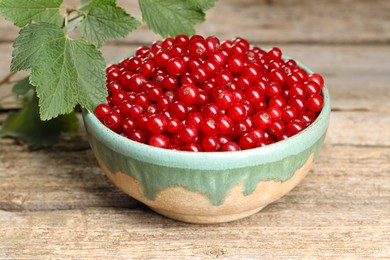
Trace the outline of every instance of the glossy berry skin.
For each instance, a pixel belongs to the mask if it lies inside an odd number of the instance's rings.
[[[204,39],[193,39],[191,40],[190,40],[188,48],[190,56],[193,58],[205,58],[208,54],[208,45]]]
[[[168,136],[161,134],[157,134],[159,135],[154,135],[149,139],[148,144],[155,147],[164,148],[168,148],[170,143],[169,138]]]
[[[167,125],[167,120],[165,116],[160,114],[152,114],[148,119],[147,124],[147,128],[151,133],[156,135],[159,134],[163,133],[166,129]]]
[[[314,112],[318,112],[322,109],[324,101],[322,96],[318,94],[313,94],[309,99],[308,97],[307,103],[307,107],[310,111]]]
[[[234,152],[263,146],[284,140],[298,134],[315,121],[324,106],[324,99],[322,92],[324,85],[324,78],[318,73],[308,73],[293,60],[284,60],[280,49],[276,47],[267,50],[251,46],[247,40],[239,37],[221,42],[216,36],[204,37],[200,35],[187,36],[183,34],[153,42],[150,46],[142,46],[137,49],[134,57],[127,58],[118,63],[107,66],[106,75],[107,103],[98,105],[94,111],[97,118],[110,129],[131,140],[160,148],[194,152]]]
[[[221,151],[225,152],[240,151],[241,149],[241,147],[235,142],[229,141],[221,145]]]
[[[213,135],[217,134],[217,126],[216,119],[212,117],[207,117],[203,119],[202,120],[199,124],[199,130],[205,135]]]
[[[192,105],[196,103],[198,99],[199,95],[199,88],[192,84],[186,84],[181,87],[178,92],[179,98],[184,104],[188,105]]]
[[[232,131],[234,123],[232,119],[228,116],[226,115],[222,115],[215,119],[217,133],[222,135],[226,134],[230,134]]]
[[[194,143],[194,142],[192,143],[187,143],[183,145],[183,149],[184,151],[197,152],[201,152],[202,150],[202,146],[198,143]]]
[[[175,118],[169,118],[167,121],[167,123],[166,128],[167,132],[172,134],[177,133],[180,129],[181,125],[181,121],[179,119]]]
[[[242,149],[250,149],[255,147],[256,145],[256,139],[254,135],[250,133],[245,133],[245,134],[241,136],[239,140],[239,144]]]
[[[95,109],[95,114],[97,118],[101,121],[111,112],[111,107],[109,105],[105,104],[99,104]]]
[[[172,75],[178,75],[182,74],[185,70],[186,66],[184,61],[183,58],[179,57],[175,57],[168,60],[167,65],[166,67],[169,74]]]
[[[115,131],[119,130],[120,126],[121,128],[122,119],[121,115],[118,113],[114,111],[111,111],[109,114],[104,117],[104,125],[105,125],[112,130]]]
[[[196,127],[192,125],[183,125],[179,130],[178,135],[179,139],[183,142],[186,143],[190,143],[195,141],[198,136],[198,131]]]
[[[256,113],[253,117],[253,121],[255,125],[261,129],[266,129],[270,126],[272,121],[271,117],[267,112],[263,111]]]
[[[270,132],[274,135],[277,136],[282,135],[285,127],[284,123],[280,120],[274,120],[270,123],[269,128]]]
[[[203,138],[201,142],[202,149],[207,152],[214,152],[220,149],[220,143],[218,137],[215,135],[208,135]]]

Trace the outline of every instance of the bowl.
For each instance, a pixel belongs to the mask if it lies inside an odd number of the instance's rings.
[[[191,152],[179,151],[157,148],[130,140],[117,134],[106,127],[98,120],[92,112],[84,110],[83,117],[90,144],[93,151],[102,170],[115,185],[132,197],[148,206],[152,210],[164,216],[177,220],[190,223],[206,224],[226,222],[232,221],[246,217],[258,212],[266,206],[280,198],[296,186],[308,173],[324,141],[330,119],[330,102],[328,90],[325,85],[322,91],[324,99],[324,106],[316,120],[309,126],[301,132],[285,140],[261,147],[247,150],[228,152]],[[314,73],[308,67],[297,61],[297,63],[309,73]]]

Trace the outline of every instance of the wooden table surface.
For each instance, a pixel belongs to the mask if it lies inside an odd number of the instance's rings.
[[[216,35],[223,39],[241,36],[260,46],[279,46],[289,55],[303,61],[324,76],[331,93],[332,111],[330,126],[325,143],[311,172],[298,186],[284,197],[252,216],[235,222],[215,225],[194,225],[181,223],[159,216],[117,189],[102,173],[90,149],[83,128],[76,136],[63,136],[58,144],[51,148],[30,152],[25,145],[10,139],[0,139],[0,259],[84,258],[103,259],[199,258],[197,259],[224,258],[230,259],[277,258],[350,258],[355,259],[390,258],[390,4],[388,0],[362,1],[319,1],[301,0],[297,1],[221,0],[216,7],[208,12],[206,22],[196,27],[198,32],[207,35]],[[143,27],[123,40],[112,42],[102,48],[107,62],[157,38]],[[0,20],[0,79],[8,73],[13,41],[18,32],[10,23]],[[18,108],[19,104],[10,97],[0,112],[0,124],[4,121],[7,111]],[[140,18],[136,1],[121,0],[128,10]],[[0,94],[5,95],[11,87],[1,87]]]

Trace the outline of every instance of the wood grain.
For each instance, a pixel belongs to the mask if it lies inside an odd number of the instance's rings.
[[[285,0],[274,1],[270,0],[220,0],[215,7],[207,12],[206,22],[197,26],[197,32],[206,35],[216,35],[223,38],[237,37],[237,33],[255,43],[354,43],[388,43],[390,39],[390,3],[386,0],[364,1],[365,0],[323,1],[297,0],[293,1]],[[156,38],[155,34],[147,30],[146,26],[143,26],[120,42],[126,42],[141,43],[150,42]],[[10,23],[0,19],[0,32],[7,32],[1,33],[0,41],[13,41],[17,34],[17,29]],[[142,19],[136,0],[119,0],[118,3],[137,18]],[[78,1],[74,0],[65,0],[63,7],[76,6]]]
[[[9,213],[0,211],[0,218],[9,219],[6,224],[0,222],[3,241],[0,257],[31,258],[59,258],[70,257],[94,259],[155,259],[190,258],[197,257],[202,259],[221,258],[227,259],[290,258],[333,258],[363,258],[385,257],[389,255],[389,242],[390,222],[387,216],[390,207],[379,210],[373,205],[366,205],[363,214],[361,205],[347,205],[337,206],[326,204],[300,206],[277,203],[270,206],[258,214],[236,222],[217,225],[202,226],[181,224],[159,216],[149,211],[106,208],[92,208],[77,210],[62,211]]]

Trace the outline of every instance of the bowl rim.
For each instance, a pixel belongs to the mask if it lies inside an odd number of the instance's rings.
[[[188,169],[208,170],[213,169],[218,170],[225,169],[246,167],[269,163],[281,160],[289,156],[295,155],[303,151],[312,147],[326,132],[328,127],[331,108],[329,91],[325,83],[322,92],[324,99],[324,106],[315,121],[301,132],[284,140],[279,141],[265,146],[245,150],[228,152],[199,152],[179,151],[160,148],[141,143],[131,140],[116,133],[105,126],[96,117],[93,113],[83,108],[83,114],[84,124],[88,134],[93,136],[110,149],[115,151],[125,156],[141,161],[158,165]],[[293,59],[298,65],[309,73],[315,72],[303,63],[287,55],[283,55],[283,59]]]

